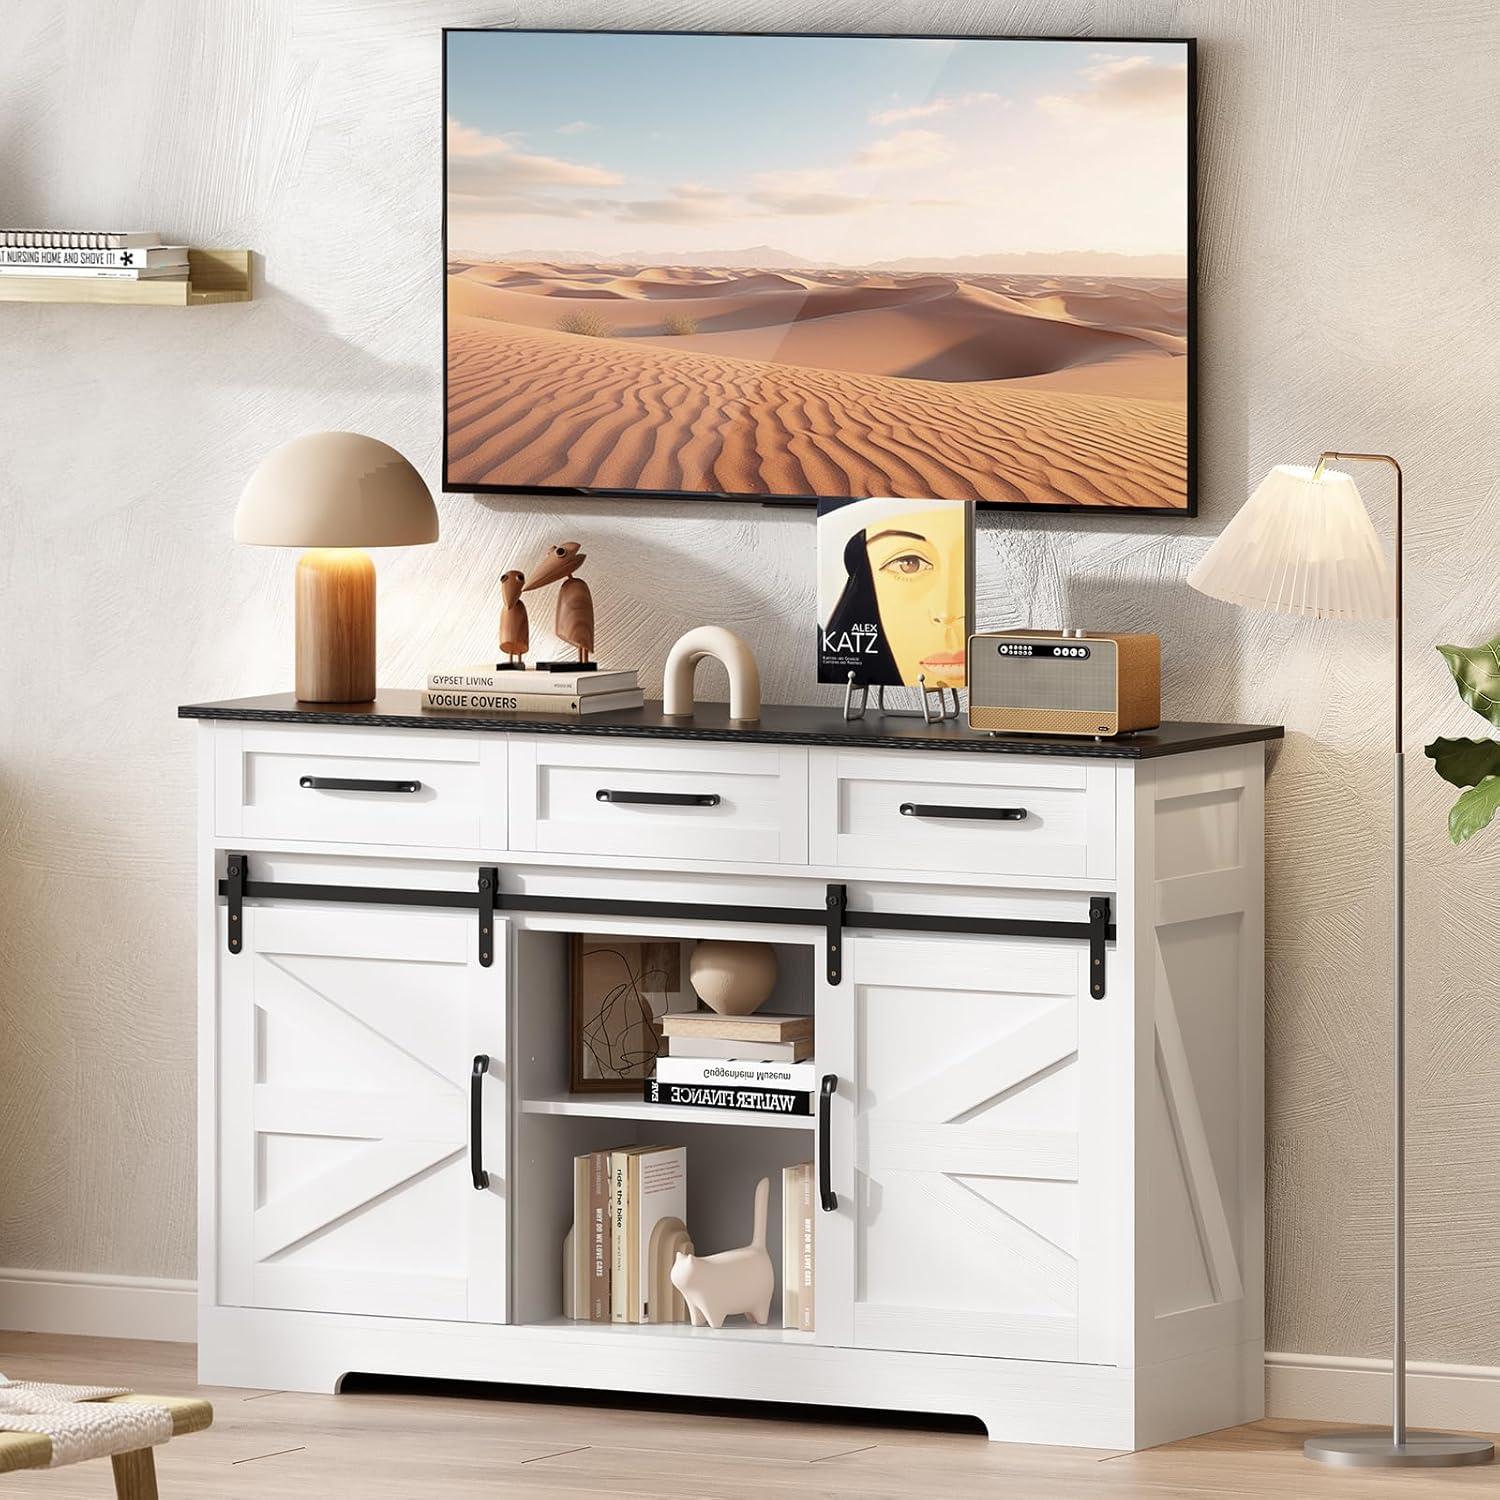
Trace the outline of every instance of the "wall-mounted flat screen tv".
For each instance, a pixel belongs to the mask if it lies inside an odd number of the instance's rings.
[[[483,30],[445,31],[445,487],[448,491],[795,502],[881,496],[962,500],[1011,509],[1194,512],[1193,42],[1185,40],[1003,39]]]

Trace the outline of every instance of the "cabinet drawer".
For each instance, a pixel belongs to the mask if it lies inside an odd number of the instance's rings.
[[[513,741],[510,748],[511,848],[544,852],[772,863],[807,862],[807,751],[772,745],[695,744],[561,737]]]
[[[464,849],[503,849],[506,843],[505,774],[506,743],[503,737],[463,734],[267,727],[221,728],[215,751],[216,832],[219,836]]]
[[[1114,874],[1115,778],[1113,765],[1082,760],[1042,760],[1001,755],[817,751],[811,760],[812,863],[845,869],[938,871],[977,875],[1041,875],[1109,877]]]

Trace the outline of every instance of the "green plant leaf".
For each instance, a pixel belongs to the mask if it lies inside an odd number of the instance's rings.
[[[1486,739],[1440,738],[1425,746],[1425,754],[1432,759],[1439,776],[1457,787],[1473,787],[1490,776],[1500,775],[1500,741]]]
[[[1446,660],[1457,685],[1460,696],[1465,703],[1496,726],[1500,728],[1500,635],[1483,645],[1471,648],[1443,645],[1436,648]]]
[[[1454,844],[1458,844],[1488,826],[1500,808],[1500,775],[1492,775],[1464,792],[1453,805],[1449,817],[1449,833]]]

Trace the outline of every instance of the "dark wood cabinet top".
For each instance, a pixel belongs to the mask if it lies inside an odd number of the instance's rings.
[[[179,717],[324,726],[328,725],[455,732],[504,732],[912,750],[929,750],[1120,759],[1145,759],[1282,738],[1282,726],[1167,721],[1155,730],[1103,740],[1027,735],[997,735],[969,729],[962,719],[928,726],[920,720],[868,712],[863,720],[845,721],[837,707],[765,705],[759,722],[732,722],[723,703],[700,703],[691,717],[665,717],[660,702],[648,701],[642,708],[586,716],[459,713],[424,710],[416,690],[390,690],[363,704],[307,704],[283,694],[180,706]]]

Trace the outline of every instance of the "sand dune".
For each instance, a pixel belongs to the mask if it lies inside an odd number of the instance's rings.
[[[807,369],[667,350],[633,341],[589,339],[459,315],[450,319],[449,473],[455,483],[697,490],[775,495],[904,495],[1130,507],[1180,504],[1184,489],[1184,413],[1169,402],[1012,388],[1007,382],[945,383]]]
[[[903,495],[1129,507],[1183,505],[1186,493],[1185,288],[1180,282],[986,275],[971,277],[462,261],[449,266],[449,478],[455,484],[652,489],[776,495]]]

